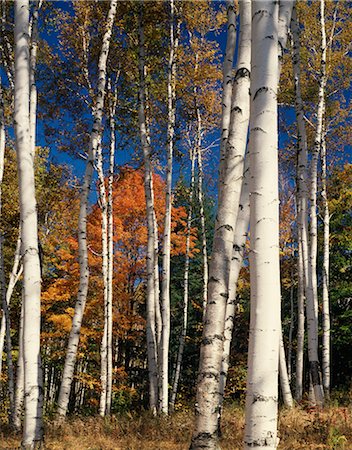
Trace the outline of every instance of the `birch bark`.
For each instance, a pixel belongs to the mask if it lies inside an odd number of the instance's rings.
[[[232,115],[237,111],[240,115],[238,119],[234,121],[235,115],[232,119],[232,122],[228,144],[242,147],[240,156],[237,156],[240,171],[243,166],[241,158],[243,152],[245,151],[247,139],[249,119],[249,106],[250,98],[249,94],[250,80],[251,50],[251,1],[240,1],[240,26],[239,49],[237,69],[233,85]],[[237,182],[241,193],[236,224],[234,228],[234,239],[231,252],[230,272],[229,277],[229,294],[226,309],[222,362],[220,376],[220,394],[219,405],[222,405],[224,392],[229,364],[230,349],[232,337],[233,323],[236,304],[236,292],[237,282],[243,259],[243,253],[249,224],[249,191],[248,176],[246,180],[245,174],[248,173],[249,159],[248,154],[245,162],[246,166],[243,173],[238,172],[238,178]],[[237,125],[240,120],[242,122],[241,126]],[[237,205],[235,198],[235,209]]]
[[[144,178],[148,235],[146,261],[147,259],[147,297],[146,301],[147,311],[147,350],[148,362],[149,384],[149,404],[151,412],[156,415],[158,406],[158,368],[157,339],[155,327],[156,315],[155,256],[155,221],[154,198],[152,173],[150,140],[146,120],[146,94],[145,71],[145,45],[144,30],[142,12],[142,7],[140,7],[139,22],[139,108],[138,115],[140,136],[144,160]]]
[[[41,276],[38,246],[38,235],[34,177],[33,156],[30,137],[29,106],[29,68],[29,0],[15,0],[15,31],[14,35],[15,47],[15,106],[14,117],[17,157],[18,163],[21,228],[22,253],[24,272],[23,284],[24,288],[24,322],[23,326],[24,360],[25,411],[22,448],[33,448],[39,445],[43,438],[42,415],[42,385],[40,361],[40,324],[41,312],[40,308]]]
[[[190,254],[190,244],[191,226],[193,211],[193,204],[195,177],[195,163],[196,153],[195,149],[190,149],[191,169],[191,179],[189,195],[189,207],[187,221],[186,249],[183,294],[183,321],[182,330],[179,341],[179,347],[177,356],[174,380],[172,388],[170,403],[170,411],[173,412],[175,404],[177,393],[181,370],[186,337],[187,333],[188,321],[189,288],[189,276]]]
[[[321,73],[319,83],[318,102],[316,132],[314,146],[312,153],[310,176],[311,182],[309,195],[310,199],[310,228],[309,232],[310,240],[308,267],[307,311],[308,343],[308,348],[309,366],[316,404],[319,408],[323,405],[324,395],[321,378],[321,373],[318,352],[318,303],[317,280],[317,175],[319,154],[322,140],[325,97],[326,75],[326,46],[325,23],[324,12],[325,4],[325,0],[320,0],[321,49]]]
[[[111,0],[107,20],[106,29],[103,38],[101,50],[98,65],[99,80],[98,81],[96,105],[94,109],[94,121],[89,144],[88,157],[80,199],[80,211],[78,229],[80,278],[78,295],[74,313],[62,379],[58,401],[58,416],[64,417],[67,411],[78,347],[81,327],[88,289],[89,271],[87,245],[87,218],[88,200],[95,158],[97,149],[100,143],[102,130],[102,119],[106,86],[106,69],[112,31],[117,5],[117,0]]]
[[[244,448],[277,449],[277,419],[279,350],[281,326],[280,319],[280,274],[279,251],[278,145],[277,112],[278,64],[278,4],[274,1],[253,1],[252,6],[252,50],[250,150],[251,185],[250,208],[251,250],[250,255],[251,301],[246,407],[246,414]]]
[[[170,330],[170,265],[171,243],[171,223],[172,201],[172,181],[173,159],[173,152],[175,121],[176,107],[176,55],[178,44],[177,28],[175,31],[175,9],[174,0],[170,0],[170,49],[168,63],[167,100],[168,106],[167,143],[166,195],[166,203],[164,223],[162,269],[161,303],[162,317],[162,335],[160,353],[160,374],[159,409],[161,413],[168,414],[168,364],[169,352]]]
[[[225,156],[227,139],[229,134],[229,130],[231,114],[232,83],[232,75],[234,56],[236,44],[236,14],[234,0],[226,0],[227,18],[227,37],[226,46],[223,65],[222,104],[221,131],[220,152],[220,168],[219,172],[221,181],[223,166],[225,163]]]
[[[104,329],[101,347],[101,388],[100,407],[99,412],[101,416],[105,416],[106,412],[107,394],[107,380],[108,364],[107,366],[108,350],[107,346],[108,340],[108,308],[109,296],[108,273],[108,262],[109,258],[108,251],[108,225],[107,202],[103,164],[103,158],[101,142],[98,143],[96,154],[96,165],[98,176],[99,200],[101,210],[102,254],[102,266],[103,288],[104,314]]]
[[[279,370],[281,390],[284,404],[288,408],[293,408],[293,400],[291,392],[286,360],[284,344],[281,330],[280,344],[279,355]]]
[[[108,87],[110,95],[109,120],[110,132],[110,143],[109,164],[108,187],[107,212],[108,218],[108,267],[107,282],[108,286],[107,309],[107,389],[106,410],[106,414],[110,414],[111,410],[112,392],[113,358],[113,273],[113,259],[114,255],[113,250],[113,241],[114,235],[113,228],[114,224],[113,219],[113,187],[114,175],[115,153],[116,140],[115,133],[115,118],[117,102],[116,83],[114,91],[112,91],[111,80],[109,80]],[[120,76],[118,72],[116,82]]]
[[[250,216],[250,211],[249,196],[250,192],[249,183],[249,155],[247,154],[245,162],[238,216],[235,229],[229,283],[229,299],[227,303],[224,333],[224,339],[223,352],[220,376],[220,396],[219,403],[221,416],[221,411],[229,366],[230,351],[234,324],[235,313],[237,302],[236,294],[237,292],[237,284],[243,261],[246,241],[248,236],[248,232]]]
[[[22,299],[20,319],[19,326],[19,350],[17,364],[16,380],[15,401],[15,405],[14,420],[13,424],[16,431],[20,432],[21,428],[21,418],[24,399],[24,370],[23,347],[23,327],[24,313],[23,290],[22,293]]]
[[[9,307],[13,291],[16,284],[19,278],[22,274],[23,266],[19,266],[20,259],[21,237],[21,231],[20,229],[15,252],[13,267],[10,276],[6,292],[6,302]],[[6,323],[4,314],[1,321],[0,338],[0,355],[3,355],[4,341],[6,330]],[[2,358],[0,358],[0,376],[2,372]]]
[[[322,350],[322,361],[323,381],[323,385],[326,398],[329,398],[330,388],[330,322],[329,287],[329,250],[330,228],[330,217],[327,193],[327,172],[326,149],[326,144],[325,135],[323,135],[321,149],[321,161],[322,173],[321,178],[322,186],[323,214],[323,278],[322,282],[323,286],[322,313],[322,327],[323,331]]]
[[[298,245],[298,308],[297,343],[296,382],[296,390],[295,397],[297,401],[301,400],[303,392],[303,362],[304,340],[304,323],[305,319],[304,310],[304,305],[305,297],[307,300],[307,310],[312,311],[313,298],[312,297],[312,291],[308,289],[309,282],[308,259],[308,199],[309,195],[308,176],[307,172],[308,166],[308,161],[307,138],[304,117],[304,107],[301,93],[300,46],[300,39],[299,26],[297,18],[296,8],[294,6],[292,21],[293,57],[293,69],[295,92],[295,108],[297,124],[297,200]],[[312,327],[308,327],[310,334],[310,342],[312,342],[311,335],[313,330]]]

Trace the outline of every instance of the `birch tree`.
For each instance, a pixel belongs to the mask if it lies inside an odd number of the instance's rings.
[[[213,244],[212,258],[209,267],[208,298],[203,331],[197,388],[196,422],[193,434],[191,448],[216,448],[217,442],[218,405],[219,381],[223,348],[223,337],[231,258],[232,252],[234,227],[235,227],[240,194],[244,155],[246,145],[248,122],[248,112],[247,119],[242,120],[242,114],[245,118],[249,107],[248,96],[248,88],[243,90],[239,89],[234,91],[231,107],[232,113],[228,129],[225,125],[227,112],[224,101],[226,97],[225,92],[229,89],[224,83],[223,100],[222,131],[222,146],[225,142],[226,153],[221,152],[219,195],[219,202]],[[248,68],[241,66],[237,74],[237,84],[244,78],[249,78]],[[228,42],[233,31],[233,12],[230,8],[228,15]],[[226,53],[224,63],[224,81],[226,72],[225,68],[229,63],[228,58],[234,58]]]
[[[81,190],[79,222],[78,227],[80,278],[78,295],[70,333],[62,380],[58,401],[58,415],[62,417],[66,415],[73,378],[74,369],[78,347],[82,321],[88,290],[89,273],[87,243],[87,220],[88,200],[93,171],[93,167],[98,147],[101,141],[102,127],[102,119],[106,86],[106,69],[113,26],[116,13],[117,4],[117,0],[111,0],[107,20],[106,29],[103,37],[101,50],[99,55],[98,70],[99,77],[98,82],[96,103],[93,116],[94,121],[89,143],[88,156],[83,183]]]
[[[304,339],[304,302],[306,295],[308,303],[308,295],[312,292],[307,290],[308,282],[308,193],[309,192],[307,171],[308,167],[308,161],[307,138],[304,117],[304,108],[301,91],[301,77],[300,44],[299,26],[297,18],[296,8],[294,6],[292,24],[293,54],[293,67],[295,98],[295,108],[297,124],[297,210],[298,246],[298,312],[296,376],[296,390],[295,397],[297,401],[301,400],[303,391],[303,361]],[[313,298],[309,297],[310,306]]]
[[[186,252],[185,257],[185,264],[183,284],[183,316],[182,329],[179,341],[179,345],[176,362],[175,372],[170,401],[170,411],[173,412],[175,404],[181,371],[183,355],[187,333],[188,323],[189,292],[189,277],[190,255],[190,248],[191,228],[193,212],[193,202],[195,183],[195,166],[196,152],[195,148],[190,150],[191,170],[191,177],[189,193],[189,206],[187,218]]]
[[[249,340],[244,449],[255,448],[277,449],[278,366],[279,362],[280,324],[280,287],[278,167],[277,95],[278,83],[278,4],[273,1],[254,1],[252,5],[252,60],[251,83],[250,159],[251,177],[250,217],[251,242],[250,263],[251,291],[250,329]]]
[[[138,115],[139,129],[144,161],[144,178],[146,202],[147,222],[148,237],[146,258],[147,262],[147,297],[146,301],[147,313],[147,349],[149,381],[149,406],[151,411],[155,416],[158,406],[158,354],[156,328],[156,312],[158,309],[159,298],[158,287],[155,282],[155,267],[157,264],[155,252],[156,234],[154,200],[152,167],[151,164],[151,153],[150,138],[146,118],[146,83],[145,78],[146,74],[145,61],[145,42],[143,20],[142,6],[140,6],[139,15],[139,53],[138,57],[139,71],[139,102]]]
[[[316,131],[310,170],[310,178],[311,180],[309,193],[310,207],[309,251],[308,264],[307,310],[308,344],[308,351],[310,374],[317,406],[322,406],[324,398],[318,352],[318,303],[317,280],[317,179],[318,161],[322,139],[325,102],[326,72],[326,46],[325,19],[324,15],[325,1],[321,0],[320,5],[321,46],[321,71],[319,83],[318,102]]]
[[[170,49],[168,63],[167,86],[168,122],[167,127],[167,158],[166,181],[166,206],[164,224],[163,244],[162,267],[161,302],[162,318],[162,335],[160,351],[160,378],[159,409],[162,414],[168,414],[168,377],[169,344],[170,338],[170,264],[171,242],[171,220],[172,198],[172,181],[173,159],[173,153],[176,105],[176,56],[178,44],[178,35],[177,24],[175,30],[175,9],[174,0],[170,0],[170,17],[169,21],[170,25]]]
[[[40,315],[41,274],[38,247],[38,235],[33,160],[34,156],[30,138],[30,119],[29,112],[30,97],[29,74],[29,0],[15,0],[15,32],[14,36],[15,46],[15,105],[14,118],[18,166],[21,224],[21,236],[22,256],[24,272],[23,284],[24,292],[23,346],[24,372],[25,408],[22,448],[34,448],[40,445],[43,438],[42,413],[42,376],[40,362]]]
[[[322,328],[323,332],[322,349],[322,370],[324,391],[326,398],[329,398],[330,386],[330,319],[329,284],[329,251],[330,229],[330,216],[327,192],[327,162],[325,133],[324,135],[323,133],[321,147],[321,164],[322,172],[321,176],[322,190],[321,194],[323,202],[323,277],[322,281],[323,287],[322,310]]]

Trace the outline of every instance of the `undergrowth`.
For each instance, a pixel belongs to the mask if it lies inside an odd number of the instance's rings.
[[[104,419],[97,417],[83,418],[72,416],[64,423],[58,424],[53,421],[46,421],[46,429],[45,448],[49,450],[174,450],[188,450],[192,431],[193,415],[191,409],[182,411],[178,411],[170,417],[153,418],[147,413],[129,413]],[[289,410],[281,409],[279,420],[279,433],[280,441],[278,450],[295,450],[299,449],[312,450],[324,449],[337,450],[352,450],[352,411],[350,407],[332,406],[321,411],[315,410],[306,410],[300,407]],[[241,450],[244,426],[244,413],[242,407],[232,404],[225,407],[223,412],[221,446],[222,450]],[[9,427],[1,427],[0,438],[0,450],[19,448],[20,436],[14,436]]]

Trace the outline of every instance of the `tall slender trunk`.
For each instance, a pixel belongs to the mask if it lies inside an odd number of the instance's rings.
[[[323,405],[324,397],[318,351],[318,302],[317,279],[317,175],[319,154],[322,140],[325,96],[326,76],[326,47],[325,24],[324,12],[325,0],[320,0],[320,18],[322,39],[321,44],[321,74],[319,82],[318,103],[316,132],[314,146],[312,153],[311,168],[310,176],[311,181],[309,197],[310,195],[310,242],[308,268],[307,310],[308,342],[308,348],[309,364],[316,404],[319,407]]]
[[[242,263],[244,247],[246,240],[249,222],[249,189],[248,176],[249,158],[247,154],[243,174],[238,173],[239,179],[241,184],[239,188],[241,193],[238,209],[237,218],[234,230],[234,238],[231,252],[231,256],[229,282],[229,294],[226,309],[223,352],[220,379],[220,397],[219,404],[222,405],[223,398],[229,364],[229,359],[235,309],[236,301],[236,294],[237,282]],[[234,82],[233,91],[232,109],[240,114],[238,121],[242,120],[242,125],[240,129],[234,120],[230,131],[229,144],[238,145],[238,138],[234,131],[241,135],[240,140],[240,144],[243,148],[241,152],[245,150],[247,139],[249,119],[249,96],[251,53],[251,1],[244,1],[240,3],[240,26],[239,49],[237,68]],[[241,168],[244,165],[240,159],[240,161]],[[236,158],[234,162],[236,165]]]
[[[206,314],[207,296],[208,274],[208,258],[206,229],[206,225],[204,209],[203,188],[203,172],[202,149],[202,140],[201,131],[202,133],[201,117],[199,108],[197,106],[197,137],[198,135],[197,152],[198,176],[198,198],[201,229],[202,256],[203,260],[203,320]]]
[[[281,332],[280,342],[279,357],[279,370],[281,390],[284,404],[287,408],[293,408],[293,400],[290,385],[286,360],[284,344],[283,340],[282,331]]]
[[[22,448],[30,448],[39,445],[43,438],[42,413],[42,386],[40,354],[40,325],[41,313],[40,306],[41,284],[41,275],[38,245],[38,234],[33,159],[30,135],[29,106],[29,0],[15,0],[15,7],[15,107],[14,116],[19,182],[22,254],[24,271],[24,323],[23,328],[24,358],[25,411]]]
[[[140,135],[144,159],[144,179],[146,202],[147,225],[148,233],[146,262],[147,270],[147,297],[146,301],[147,317],[147,350],[148,362],[149,384],[149,403],[150,409],[153,414],[157,414],[158,400],[158,370],[157,339],[155,327],[155,323],[156,319],[155,314],[156,309],[155,284],[155,244],[156,240],[155,231],[155,220],[153,182],[151,162],[151,151],[149,134],[147,129],[146,114],[145,51],[145,45],[144,30],[142,12],[142,5],[140,5],[139,24],[139,111],[138,115]]]
[[[15,286],[23,271],[23,265],[19,266],[20,259],[21,241],[21,231],[19,228],[19,235],[17,241],[16,250],[15,250],[13,267],[10,276],[6,292],[6,302],[8,307],[9,307],[13,291]],[[3,353],[4,341],[6,330],[6,323],[5,316],[4,314],[1,321],[0,338],[0,355],[4,354]],[[0,358],[0,375],[2,371],[2,358]]]
[[[261,0],[252,2],[252,49],[250,151],[251,188],[250,207],[251,250],[250,257],[251,300],[247,386],[244,449],[254,448],[277,449],[277,443],[278,374],[280,334],[281,330],[280,315],[280,270],[279,247],[279,206],[278,183],[278,141],[277,118],[278,64],[277,54],[278,44],[278,2]]]
[[[195,166],[196,152],[195,148],[190,150],[191,168],[191,178],[189,196],[189,207],[187,221],[186,249],[185,258],[184,284],[183,291],[183,317],[182,330],[179,341],[179,346],[176,363],[175,373],[170,402],[170,411],[173,412],[175,404],[182,364],[183,354],[184,350],[188,324],[188,315],[189,293],[189,276],[190,254],[190,247],[191,227],[193,212],[193,204],[195,177]]]
[[[171,223],[172,201],[172,181],[173,159],[173,152],[176,106],[176,55],[178,44],[177,28],[175,31],[175,9],[174,0],[170,0],[170,48],[168,64],[168,79],[167,83],[168,111],[167,140],[167,159],[166,182],[166,202],[164,224],[163,244],[162,267],[161,303],[162,315],[162,335],[160,351],[160,376],[159,409],[161,413],[168,414],[168,366],[169,352],[170,330],[170,267],[171,245]]]
[[[311,320],[313,300],[312,295],[312,291],[308,289],[309,282],[308,257],[308,199],[309,195],[308,176],[308,161],[307,138],[304,117],[304,106],[301,93],[300,47],[300,41],[299,26],[297,18],[296,8],[294,7],[292,21],[293,57],[293,70],[295,90],[295,108],[297,124],[297,132],[298,136],[297,143],[297,219],[298,231],[297,235],[298,239],[298,294],[297,349],[296,374],[296,387],[295,398],[298,402],[302,399],[303,391],[303,379],[304,325],[305,318],[304,309],[304,302],[306,297],[307,303],[307,320],[309,310],[310,323]],[[309,341],[312,342],[312,327],[308,327],[309,333]]]
[[[291,258],[292,263],[291,261],[292,266],[291,271],[291,277],[292,283],[290,287],[290,321],[288,341],[287,369],[289,382],[291,382],[292,374],[292,355],[293,335],[295,322],[294,309],[294,285],[293,281],[294,277],[294,273],[293,258]]]
[[[229,296],[229,282],[234,236],[241,190],[243,171],[244,155],[246,147],[249,115],[249,85],[250,63],[250,25],[248,26],[248,13],[250,16],[250,1],[241,2],[242,21],[240,51],[237,69],[232,90],[231,115],[226,142],[226,149],[220,170],[218,211],[215,226],[212,256],[209,267],[208,297],[206,312],[204,319],[203,337],[201,346],[197,392],[196,421],[191,444],[191,449],[206,448],[217,448],[218,432],[219,380],[223,355],[223,345],[226,309]],[[231,15],[229,15],[227,24],[231,27]]]
[[[4,238],[0,233],[0,272],[1,294],[3,313],[3,317],[5,318],[6,340],[7,367],[8,377],[8,389],[10,405],[9,415],[9,419],[10,423],[13,423],[14,415],[14,395],[15,390],[14,385],[14,372],[12,352],[11,325],[10,318],[9,309],[6,297],[4,264],[3,247]],[[1,355],[2,358],[2,352]]]
[[[107,283],[108,287],[107,306],[107,385],[106,408],[106,414],[110,414],[111,410],[112,392],[113,360],[113,276],[113,267],[114,257],[113,246],[114,241],[113,224],[113,187],[114,175],[115,153],[116,140],[115,133],[115,118],[117,102],[116,86],[113,92],[111,86],[111,82],[109,79],[108,88],[110,95],[111,101],[109,109],[110,144],[109,163],[108,186],[107,211],[108,227],[108,264]],[[119,77],[119,73],[118,72],[116,83]]]
[[[297,302],[297,341],[296,360],[295,399],[298,402],[302,400],[303,390],[303,373],[304,351],[305,320],[304,307],[305,296],[304,295],[304,271],[303,262],[302,247],[302,243],[299,238],[298,245],[298,279]]]
[[[245,162],[238,216],[235,229],[229,283],[229,297],[226,308],[226,313],[224,333],[224,338],[222,362],[220,376],[220,396],[219,401],[220,415],[221,411],[229,366],[230,352],[234,322],[237,300],[236,296],[237,292],[237,283],[242,265],[246,242],[248,236],[248,232],[250,216],[250,211],[249,196],[250,192],[249,181],[249,155],[247,154]]]
[[[223,67],[222,96],[222,106],[221,129],[220,152],[220,171],[219,169],[220,179],[222,178],[223,167],[225,163],[225,158],[227,139],[229,134],[229,130],[231,114],[232,83],[232,76],[234,57],[235,52],[237,31],[236,28],[236,13],[234,0],[226,0],[227,18],[227,34],[226,47],[224,56]]]
[[[87,243],[87,220],[88,200],[96,152],[101,140],[102,128],[102,117],[103,113],[106,84],[106,69],[112,31],[117,5],[117,0],[111,0],[107,20],[106,29],[103,38],[101,50],[98,65],[98,71],[99,75],[97,93],[96,106],[94,109],[94,119],[93,128],[91,133],[86,168],[82,188],[81,187],[78,241],[79,245],[79,257],[80,275],[79,288],[68,345],[58,402],[58,416],[64,417],[67,411],[78,347],[82,321],[88,290],[89,273]]]
[[[19,326],[19,348],[17,364],[16,383],[15,397],[15,401],[14,426],[15,430],[19,432],[21,429],[21,418],[24,399],[24,370],[23,347],[23,333],[24,311],[24,302],[23,289],[22,292],[22,298],[20,319]]]
[[[37,105],[37,92],[35,76],[36,76],[37,51],[38,45],[38,19],[39,11],[42,5],[42,0],[34,2],[32,15],[30,25],[30,93],[30,103],[29,107],[30,121],[30,136],[32,153],[35,157],[36,127]]]
[[[321,178],[322,186],[323,214],[323,278],[322,282],[323,286],[322,317],[323,340],[322,343],[322,361],[323,385],[326,398],[329,398],[330,388],[330,317],[329,294],[329,250],[330,228],[330,217],[327,193],[327,172],[326,147],[325,134],[322,138],[321,152],[322,168],[322,174]]]
[[[101,392],[99,414],[104,417],[106,412],[107,390],[107,364],[108,352],[107,348],[108,334],[108,302],[109,296],[108,273],[108,224],[107,201],[103,163],[103,156],[101,143],[99,143],[97,148],[96,157],[96,164],[98,176],[99,200],[101,211],[101,222],[102,244],[102,266],[103,288],[104,322],[104,328],[101,346]]]

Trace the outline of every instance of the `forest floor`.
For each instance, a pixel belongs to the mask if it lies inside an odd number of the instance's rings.
[[[188,450],[191,435],[193,416],[191,410],[183,410],[168,418],[151,418],[147,413],[142,415],[132,414],[117,416],[105,420],[97,417],[82,418],[72,417],[64,423],[59,425],[49,422],[46,425],[45,449],[52,450],[181,450]],[[320,411],[313,410],[309,411],[299,408],[280,411],[279,437],[280,436],[279,450],[294,450],[298,449],[313,450],[317,449],[352,450],[352,407],[331,407]],[[223,415],[221,446],[222,450],[241,450],[244,426],[244,417],[243,408],[233,405],[225,407]],[[0,450],[15,450],[20,445],[20,437],[13,436],[10,432],[2,427],[0,434]]]

